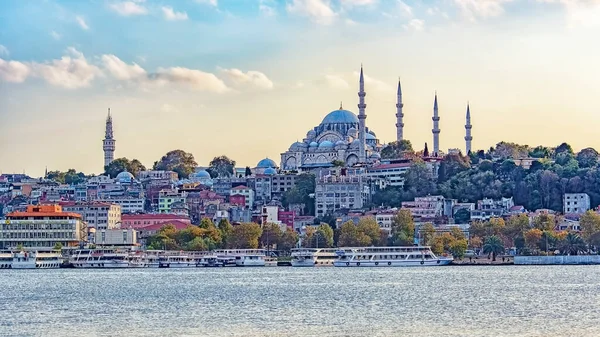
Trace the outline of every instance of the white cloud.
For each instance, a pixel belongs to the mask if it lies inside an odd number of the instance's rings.
[[[414,18],[416,19],[411,19],[407,24],[403,25],[403,28],[407,30],[418,31],[422,31],[424,28],[424,21],[419,19],[418,19]]]
[[[102,76],[100,69],[96,66],[89,63],[82,53],[70,46],[67,50],[67,54],[60,59],[44,63],[32,63],[33,75],[42,78],[52,85],[59,86],[69,89],[88,87],[92,80],[98,76]]]
[[[55,31],[52,31],[50,34],[52,37],[53,38],[56,40],[60,40],[61,39],[61,35]]]
[[[345,20],[346,25],[350,26],[354,26],[357,25],[357,22],[348,18],[346,19]]]
[[[124,62],[115,55],[102,55],[101,60],[105,69],[115,78],[119,80],[134,80],[147,77],[146,71],[136,63],[129,65]]]
[[[76,16],[76,20],[80,27],[85,30],[89,30],[89,26],[88,25],[84,19],[84,18],[80,16]]]
[[[172,67],[170,68],[159,68],[158,71],[150,76],[151,81],[160,85],[166,85],[171,83],[188,85],[192,88],[197,90],[218,93],[223,93],[229,91],[229,89],[222,80],[213,74],[197,70],[180,67]]]
[[[4,55],[5,56],[9,56],[9,52],[7,48],[3,45],[0,44],[0,56]]]
[[[459,8],[462,14],[467,20],[471,21],[475,21],[479,18],[484,18],[495,17],[500,15],[504,13],[504,4],[514,1],[512,0],[454,0],[455,5]]]
[[[245,73],[238,69],[233,68],[231,69],[221,69],[221,71],[229,81],[233,82],[237,86],[248,84],[260,89],[264,89],[268,90],[273,88],[274,86],[273,82],[263,73],[258,71],[254,71],[250,70]]]
[[[378,0],[340,0],[341,5],[344,7],[348,8],[360,6],[365,6],[377,4]]]
[[[268,17],[276,16],[278,14],[273,6],[274,5],[273,0],[259,0],[259,11],[263,16]]]
[[[340,77],[336,75],[327,74],[326,76],[325,74],[325,80],[328,85],[332,88],[341,90],[350,88],[349,87],[349,85],[347,81],[341,77]]]
[[[370,76],[365,72],[363,75],[365,83],[365,91],[367,92],[371,91],[384,92],[388,92],[393,91],[393,87],[385,82]],[[358,83],[360,72],[354,71],[352,76],[356,79],[356,83]]]
[[[197,3],[210,5],[216,7],[218,6],[218,0],[196,0]]]
[[[126,1],[110,4],[108,7],[120,15],[124,16],[143,15],[147,14],[148,10],[143,6],[135,2],[131,1]]]
[[[398,0],[398,7],[401,15],[409,18],[413,16],[413,14],[412,7],[408,5],[403,1],[402,0]]]
[[[165,19],[171,21],[176,21],[187,20],[188,16],[186,12],[178,12],[174,11],[172,7],[166,7],[166,6],[161,8]]]
[[[7,82],[20,83],[24,81],[30,74],[31,70],[29,66],[24,63],[16,61],[6,61],[0,58],[0,79]]]
[[[291,0],[293,1],[286,6],[286,10],[290,13],[308,17],[314,21],[320,24],[331,24],[334,20],[337,15],[331,7],[329,0]]]
[[[579,26],[589,27],[600,26],[600,0],[536,0],[539,2],[561,4],[565,7],[568,25],[572,27]]]

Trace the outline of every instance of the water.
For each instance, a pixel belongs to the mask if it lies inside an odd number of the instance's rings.
[[[338,268],[254,268],[110,270],[1,270],[0,275],[0,336],[400,336],[600,336],[600,266],[469,266],[458,267],[354,269]]]

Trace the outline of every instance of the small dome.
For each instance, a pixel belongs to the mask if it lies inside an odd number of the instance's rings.
[[[192,173],[190,178],[208,179],[210,179],[211,178],[210,173],[205,170],[200,170],[200,171],[193,173]]]
[[[334,146],[334,144],[330,141],[326,140],[324,141],[319,144],[319,148],[329,148]]]
[[[348,144],[345,142],[346,141],[340,140],[336,142],[335,145],[338,146],[342,145],[344,146]]]
[[[349,130],[348,128],[348,134],[351,135],[355,134],[357,133],[357,129],[353,127],[352,126]]]
[[[272,168],[277,167],[276,163],[272,160],[268,158],[266,158],[258,162],[257,167],[260,168],[267,168],[271,167]]]
[[[341,110],[335,110],[329,113],[323,120],[321,124],[350,124],[359,123],[358,117],[353,113],[347,110],[339,109]]]
[[[375,138],[376,136],[376,135],[373,131],[369,130],[368,133],[374,136]]]
[[[381,157],[379,153],[377,152],[375,152],[371,154],[370,157],[371,158],[376,159],[380,159]]]
[[[130,173],[126,171],[123,171],[116,176],[116,179],[120,182],[128,183],[134,180],[134,176]]]
[[[365,138],[367,140],[376,140],[376,138],[373,134],[369,133],[366,133]]]
[[[307,137],[308,139],[312,139],[316,137],[316,132],[314,130],[310,130],[309,132],[308,130]]]
[[[306,144],[302,142],[296,142],[292,144],[289,149],[290,151],[294,151],[303,149],[307,147],[307,144]]]
[[[309,146],[312,147],[318,147],[319,144],[318,143],[313,141],[314,142],[311,142]]]
[[[277,174],[277,171],[273,168],[268,168],[264,170],[264,174],[267,175],[273,175]]]

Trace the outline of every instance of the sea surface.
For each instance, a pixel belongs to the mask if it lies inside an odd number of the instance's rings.
[[[420,268],[294,268],[290,267],[254,268],[90,270],[69,269],[51,270],[0,270],[0,336],[330,336],[600,336],[600,266],[451,266]]]

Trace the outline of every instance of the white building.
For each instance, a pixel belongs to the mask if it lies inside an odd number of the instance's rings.
[[[266,205],[262,207],[261,217],[261,221],[263,220],[266,215],[266,222],[269,223],[279,223],[278,212],[279,214],[279,207],[277,206],[266,206]]]
[[[88,203],[79,203],[62,205],[62,207],[65,212],[73,212],[81,215],[83,220],[87,223],[87,228],[95,228],[99,230],[112,229],[119,228],[121,223],[121,206],[114,203],[90,202]]]
[[[444,200],[445,200],[443,196],[426,196],[424,197],[417,197],[412,201],[402,202],[402,207],[410,210],[413,217],[432,218],[439,217],[444,214]]]
[[[94,238],[96,245],[107,246],[132,246],[137,244],[137,232],[130,228],[128,229],[107,229],[96,230]]]
[[[510,198],[502,198],[497,200],[491,199],[486,198],[477,202],[477,208],[471,212],[471,221],[485,221],[494,218],[509,214],[512,207],[515,207],[514,202],[512,197]]]
[[[584,193],[568,193],[563,195],[563,214],[580,214],[584,213],[590,209],[590,198],[588,194]]]
[[[404,186],[404,178],[406,173],[411,166],[411,163],[391,163],[389,164],[383,164],[377,165],[372,167],[367,170],[367,175],[372,178],[379,178],[384,180],[384,186],[380,186],[380,188],[384,188],[387,186],[397,186],[401,187]]]
[[[248,187],[244,185],[241,185],[230,189],[230,196],[239,195],[244,196],[245,198],[245,207],[252,209],[254,202],[254,191]]]
[[[316,179],[315,196],[316,215],[321,216],[332,214],[341,209],[362,209],[366,203],[370,200],[370,192],[369,179],[363,169],[348,169],[344,172],[332,171]]]
[[[102,200],[101,202],[117,204],[121,206],[121,214],[131,213],[144,212],[145,198],[123,197],[114,198]]]
[[[395,208],[391,209],[385,210],[378,212],[375,216],[376,222],[377,222],[380,228],[386,231],[391,232],[394,219],[397,215],[399,211]]]

